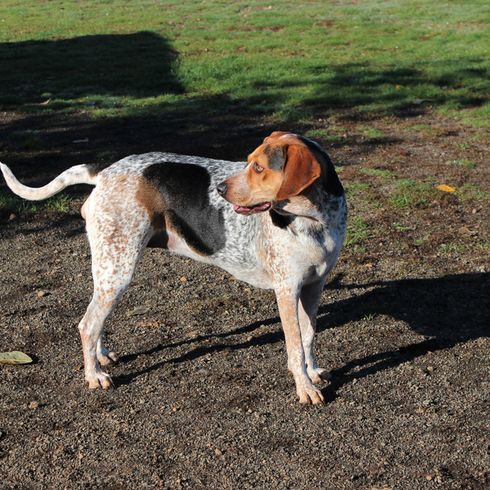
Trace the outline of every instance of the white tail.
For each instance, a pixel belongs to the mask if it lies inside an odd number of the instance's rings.
[[[16,195],[28,200],[42,200],[50,197],[69,186],[77,184],[85,184],[96,185],[97,179],[97,175],[92,175],[87,165],[79,165],[71,167],[62,173],[45,186],[37,188],[29,187],[22,184],[18,181],[8,166],[0,162],[0,168],[8,186]]]

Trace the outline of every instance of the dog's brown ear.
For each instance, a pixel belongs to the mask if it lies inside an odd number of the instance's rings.
[[[275,200],[284,200],[297,195],[319,178],[321,173],[321,169],[320,165],[314,156],[308,148],[301,145],[293,145],[288,145],[287,152],[287,159],[285,163],[283,181]]]
[[[266,143],[272,139],[274,139],[284,135],[290,134],[292,133],[281,131],[275,131],[273,132],[263,140],[263,143]]]

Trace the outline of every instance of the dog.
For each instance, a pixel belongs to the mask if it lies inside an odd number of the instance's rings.
[[[317,143],[294,133],[275,131],[247,157],[247,162],[233,162],[168,153],[151,153],[129,156],[108,166],[78,165],[66,170],[44,187],[33,188],[22,185],[6,165],[0,164],[1,170],[10,189],[17,195],[29,200],[43,200],[73,184],[88,184],[96,186],[81,208],[91,249],[94,289],[92,299],[79,325],[84,361],[85,379],[89,387],[106,389],[112,386],[112,378],[101,368],[117,360],[116,354],[102,344],[103,324],[129,285],[138,262],[147,246],[162,248],[226,270],[238,279],[258,288],[274,289],[286,342],[288,367],[294,378],[300,404],[320,404],[325,402],[317,385],[327,377],[327,371],[318,367],[314,353],[315,324],[320,297],[328,274],[337,262],[346,231],[347,207],[343,187],[327,154]]]

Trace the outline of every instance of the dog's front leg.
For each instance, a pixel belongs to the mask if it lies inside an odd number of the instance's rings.
[[[317,282],[303,286],[300,294],[299,309],[299,320],[301,331],[302,342],[305,355],[305,360],[307,368],[307,372],[309,377],[313,383],[322,383],[328,379],[329,375],[328,371],[317,366],[316,358],[314,352],[314,345],[316,326],[318,308],[322,291],[326,279],[322,279]]]
[[[324,403],[323,395],[313,384],[307,373],[305,359],[305,355],[302,342],[300,325],[298,318],[298,310],[299,292],[297,288],[285,286],[282,286],[275,289],[280,316],[285,336],[288,359],[288,366],[293,375],[295,381],[297,394],[301,404],[319,404]]]

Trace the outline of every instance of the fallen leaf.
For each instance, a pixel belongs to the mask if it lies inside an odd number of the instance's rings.
[[[18,351],[14,351],[10,352],[6,352],[0,353],[0,364],[16,365],[19,364],[28,364],[33,362],[32,358],[26,354],[22,352]]]
[[[127,313],[128,318],[129,317],[143,315],[150,312],[150,308],[146,306],[137,306],[132,310]]]
[[[450,186],[445,184],[443,184],[435,186],[435,188],[441,191],[451,193],[455,192],[456,189]]]

